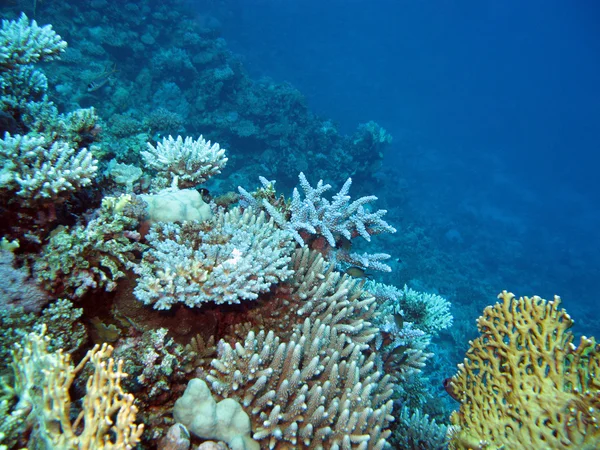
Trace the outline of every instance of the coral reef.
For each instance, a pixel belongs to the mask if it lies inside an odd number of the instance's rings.
[[[139,440],[144,427],[135,423],[137,408],[133,405],[134,397],[121,389],[120,382],[127,375],[121,371],[121,364],[110,358],[113,348],[107,345],[93,347],[77,366],[73,366],[69,355],[59,351],[50,354],[47,349],[48,340],[43,331],[39,334],[30,333],[20,345],[16,346],[13,355],[14,384],[10,388],[9,396],[17,400],[2,426],[5,442],[15,443],[28,434],[24,432],[29,426],[33,428],[27,444],[47,448],[73,448],[132,449]],[[71,402],[69,390],[77,374],[88,362],[93,368],[93,375],[89,377],[80,412],[73,423],[70,418]]]
[[[134,293],[139,300],[158,309],[169,309],[174,304],[180,302],[192,307],[208,302],[221,303],[238,303],[242,300],[255,300],[259,293],[268,290],[272,284],[286,279],[292,273],[287,267],[293,247],[289,233],[276,229],[273,220],[267,220],[264,212],[256,213],[250,209],[243,212],[237,207],[228,212],[219,211],[211,222],[158,223],[153,226],[147,237],[150,247],[135,270],[140,276]]]
[[[352,448],[383,449],[389,435],[388,424],[393,421],[391,396],[394,389],[387,376],[378,371],[372,357],[364,355],[365,346],[350,341],[335,328],[307,318],[287,342],[283,342],[272,332],[249,333],[243,345],[238,343],[234,347],[222,341],[218,344],[218,357],[211,362],[212,370],[205,376],[213,391],[221,397],[237,399],[251,415],[253,426],[253,438],[269,448],[288,448],[292,446],[299,448]]]
[[[40,27],[25,16],[3,22],[0,31],[0,198],[2,206],[0,265],[6,276],[0,315],[1,371],[8,388],[0,402],[0,445],[39,448],[152,448],[186,450],[201,439],[225,440],[232,448],[381,449],[396,444],[437,446],[445,430],[419,409],[431,398],[423,368],[430,360],[430,340],[452,324],[447,302],[437,295],[379,285],[351,275],[350,267],[388,272],[392,263],[370,236],[397,231],[383,219],[387,210],[371,208],[377,197],[362,194],[352,201],[349,188],[371,189],[391,135],[374,122],[362,123],[350,137],[340,134],[333,121],[312,115],[301,93],[288,84],[250,80],[240,61],[229,52],[212,19],[189,16],[184,0],[123,2],[44,2],[39,5],[70,43],[70,48],[49,26]],[[290,189],[299,170],[300,184],[289,199],[276,193],[273,182],[261,177],[262,187],[251,194],[240,188],[241,197],[231,191],[263,171]],[[218,413],[219,405],[231,406],[219,427],[198,432],[198,410]],[[320,181],[313,187],[307,179],[347,180],[332,198],[325,197],[332,186]],[[62,56],[61,64],[44,65],[52,84],[37,65]],[[198,448],[227,448],[224,443],[204,442]],[[376,246],[373,253],[361,253],[368,244]],[[200,389],[204,403],[194,405]],[[86,353],[77,367],[70,362]],[[217,178],[227,164],[230,174]]]
[[[148,151],[140,152],[147,167],[156,170],[157,174],[153,181],[156,186],[164,187],[173,185],[180,188],[188,188],[204,182],[214,175],[219,174],[227,162],[225,155],[225,149],[220,148],[218,143],[212,144],[201,136],[196,140],[186,136],[185,140],[179,135],[176,140],[170,136],[157,143],[156,147],[148,142]]]
[[[533,448],[574,449],[591,449],[600,446],[599,410],[600,404],[600,349],[593,338],[582,337],[577,347],[572,343],[574,336],[569,330],[574,323],[564,309],[559,309],[561,301],[559,297],[546,301],[537,296],[517,298],[504,290],[499,296],[500,302],[486,308],[477,323],[481,336],[471,342],[463,364],[459,365],[458,372],[451,380],[451,390],[460,404],[460,410],[452,414],[449,432],[451,449],[485,449],[520,448],[527,442]]]
[[[58,295],[65,295],[76,300],[91,290],[98,289],[109,291],[116,289],[116,281],[125,276],[124,270],[133,267],[134,253],[141,251],[146,247],[138,241],[142,238],[136,230],[140,218],[135,203],[140,201],[128,195],[117,199],[105,199],[96,218],[90,220],[87,224],[69,228],[56,228],[34,264],[34,272],[38,279],[48,291]]]

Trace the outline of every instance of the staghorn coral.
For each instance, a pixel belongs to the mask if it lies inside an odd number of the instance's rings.
[[[241,209],[235,208],[229,212],[219,211],[210,222],[156,223],[147,236],[151,248],[145,253],[141,262],[134,270],[140,275],[134,292],[136,297],[145,304],[152,304],[155,309],[170,309],[173,304],[181,302],[190,307],[201,306],[204,302],[225,303],[238,303],[242,300],[255,300],[259,293],[267,291],[271,285],[286,279],[292,272],[287,268],[294,245],[289,233],[278,229],[272,220],[267,220],[264,212],[256,213],[251,209],[247,209],[242,213]]]
[[[373,213],[363,206],[378,199],[374,196],[364,196],[350,203],[351,196],[347,195],[353,179],[348,178],[338,193],[334,195],[332,201],[323,198],[322,194],[331,189],[331,185],[325,184],[320,180],[315,189],[311,186],[302,171],[299,175],[300,185],[304,192],[304,200],[296,187],[294,189],[292,199],[289,204],[277,200],[274,191],[274,181],[270,181],[263,177],[259,177],[262,187],[253,195],[241,187],[237,187],[243,201],[251,205],[263,207],[280,227],[290,231],[297,242],[303,247],[306,243],[306,233],[313,241],[321,237],[327,242],[319,246],[335,248],[340,239],[350,240],[358,235],[370,242],[370,236],[386,232],[393,233],[397,231],[381,218],[388,212],[382,209]],[[343,249],[332,252],[332,259],[375,270],[388,272],[392,269],[382,261],[389,259],[390,255],[382,253],[372,254],[363,254],[351,253]]]
[[[2,426],[13,434],[6,438],[7,442],[16,443],[20,437],[29,435],[24,431],[32,427],[28,445],[35,448],[85,449],[92,448],[110,450],[132,449],[139,441],[144,426],[135,424],[137,409],[134,405],[134,397],[121,389],[121,380],[128,375],[121,371],[122,362],[116,362],[110,357],[113,349],[107,345],[93,347],[76,367],[72,365],[70,355],[64,354],[61,350],[51,353],[47,349],[49,341],[43,328],[41,334],[31,333],[13,350],[13,362],[14,382],[9,391],[17,401]],[[69,390],[77,375],[88,362],[94,370],[87,382],[86,394],[83,398],[76,420],[71,422],[71,399]]]
[[[536,296],[516,299],[513,294],[503,291],[499,296],[500,302],[486,308],[477,323],[481,336],[472,341],[463,364],[459,364],[457,373],[451,380],[452,393],[460,403],[460,410],[452,414],[449,435],[451,449],[513,449],[518,448],[597,449],[600,445],[600,349],[593,338],[582,337],[577,348],[572,342],[575,336],[568,330],[574,323],[564,309],[559,309],[560,298],[556,296],[552,302]]]
[[[140,152],[147,166],[157,171],[157,176],[153,182],[155,186],[159,188],[171,185],[181,188],[193,187],[204,182],[214,175],[219,174],[227,162],[225,155],[225,149],[220,148],[218,143],[212,144],[201,136],[196,140],[186,136],[185,140],[180,136],[175,139],[171,135],[155,145],[148,143],[148,151]]]
[[[133,267],[134,252],[141,251],[146,247],[139,242],[140,236],[136,229],[139,221],[137,204],[140,200],[130,195],[124,195],[118,198],[104,198],[98,217],[91,220],[85,225],[80,225],[70,228],[61,227],[54,231],[34,265],[34,272],[41,284],[50,292],[67,296],[74,299],[80,298],[90,290],[102,288],[107,291],[116,289],[116,281],[125,276],[124,270]]]
[[[393,420],[391,395],[394,388],[389,377],[376,369],[375,355],[365,356],[366,345],[355,343],[335,328],[307,318],[288,341],[282,341],[271,331],[250,332],[243,344],[237,343],[233,346],[221,340],[218,345],[218,357],[211,362],[212,368],[205,377],[214,392],[222,398],[232,398],[240,402],[251,417],[254,440],[261,441],[261,447],[275,449],[295,448],[300,449],[339,448],[383,449],[389,436],[388,424]]]

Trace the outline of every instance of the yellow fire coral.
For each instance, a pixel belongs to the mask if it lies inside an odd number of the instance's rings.
[[[600,449],[600,347],[593,338],[582,337],[579,346],[572,345],[573,334],[568,330],[574,323],[564,309],[559,309],[560,298],[555,296],[554,301],[547,301],[536,296],[516,299],[513,294],[505,291],[499,295],[500,302],[486,308],[477,323],[481,336],[471,342],[463,364],[459,364],[458,372],[451,380],[452,393],[461,404],[459,411],[453,413],[449,433],[450,449],[579,449]]]
[[[72,450],[83,449],[123,450],[132,449],[139,442],[144,426],[135,424],[137,409],[132,395],[124,392],[120,385],[121,379],[127,376],[122,370],[122,361],[116,363],[111,357],[113,348],[106,344],[93,347],[75,368],[72,364],[69,355],[59,351],[52,353],[47,351],[48,338],[44,335],[45,327],[41,334],[31,333],[25,339],[22,345],[17,345],[13,353],[14,384],[12,394],[19,400],[7,420],[12,431],[20,430],[20,434],[25,435],[23,427],[32,428],[28,444],[30,448],[46,448]],[[72,405],[69,391],[76,376],[89,361],[93,371],[87,382],[87,392],[82,401],[81,409],[75,421],[71,422]]]

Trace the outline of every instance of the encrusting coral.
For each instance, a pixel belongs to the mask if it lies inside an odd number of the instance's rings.
[[[450,449],[596,449],[600,447],[600,349],[593,338],[582,337],[577,348],[572,342],[575,336],[568,330],[574,323],[564,309],[559,309],[560,297],[547,301],[536,296],[516,299],[513,294],[504,291],[499,296],[500,302],[486,308],[477,323],[481,336],[471,342],[463,364],[459,365],[458,373],[451,379],[451,391],[460,403],[460,410],[452,414],[449,432]]]

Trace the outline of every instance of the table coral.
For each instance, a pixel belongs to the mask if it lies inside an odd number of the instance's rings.
[[[464,361],[451,382],[453,394],[461,404],[460,409],[451,416],[450,449],[514,449],[519,448],[542,449],[591,449],[600,447],[600,429],[598,424],[600,403],[600,349],[593,338],[582,337],[578,347],[573,346],[573,334],[568,330],[574,323],[564,309],[559,309],[560,297],[555,297],[553,301],[546,301],[537,296],[515,299],[513,294],[505,291],[498,296],[502,301],[486,308],[477,323],[481,336],[471,342]]]
[[[261,292],[268,291],[271,285],[286,279],[293,273],[288,267],[294,244],[289,233],[277,228],[272,220],[267,220],[265,212],[255,213],[251,208],[242,212],[238,207],[228,212],[219,211],[210,222],[156,223],[146,237],[151,247],[144,255],[140,264],[135,270],[140,276],[134,295],[145,304],[152,304],[155,309],[169,309],[176,303],[181,302],[191,307],[200,306],[205,302],[224,303],[238,303],[242,300],[255,300]]]

